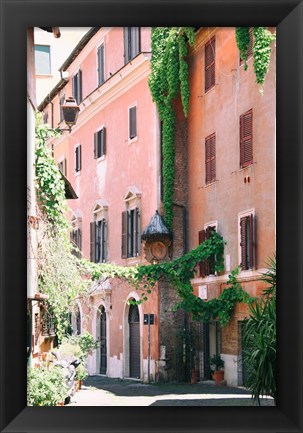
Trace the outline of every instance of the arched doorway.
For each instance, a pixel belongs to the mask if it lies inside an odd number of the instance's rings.
[[[129,376],[135,378],[140,378],[140,329],[139,310],[137,305],[131,305],[129,309],[128,319],[129,331]]]
[[[106,374],[107,370],[107,332],[106,321],[107,317],[106,312],[104,306],[101,306],[100,309],[100,374]]]

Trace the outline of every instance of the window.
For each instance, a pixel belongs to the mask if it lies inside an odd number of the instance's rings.
[[[253,163],[253,114],[252,109],[245,113],[240,116],[240,167],[243,168]]]
[[[105,155],[106,153],[106,129],[104,126],[101,130],[97,131],[94,135],[94,158],[96,159],[101,157]]]
[[[45,309],[41,309],[41,332],[42,336],[47,336],[47,337],[56,335],[55,334],[55,328],[54,321],[54,317],[50,312]]]
[[[129,109],[129,139],[132,139],[136,137],[137,135],[137,108],[138,107],[134,106],[130,108]]]
[[[71,232],[70,233],[70,240],[72,244],[72,254],[79,258],[81,258],[82,240],[81,230],[78,226],[78,228],[73,228]]]
[[[50,46],[46,45],[35,45],[35,70],[36,74],[41,75],[50,75],[51,73],[50,49]]]
[[[82,234],[81,225],[82,219],[79,213],[78,214],[77,210],[75,214],[74,212],[71,221],[71,223],[72,229],[70,233],[70,241],[72,245],[72,252],[76,257],[81,258],[82,254],[81,252],[82,248]]]
[[[247,49],[247,59],[248,59],[252,56],[253,52],[253,27],[250,27],[249,30],[249,43]],[[244,60],[243,60],[240,55],[240,65],[244,63]]]
[[[122,212],[122,258],[126,258],[135,257],[140,255],[141,245],[141,240],[140,217],[140,211],[138,207],[133,209]]]
[[[66,176],[67,170],[67,162],[66,158],[65,158],[60,161],[59,160],[58,167],[59,169],[64,176]]]
[[[78,172],[81,170],[82,166],[82,148],[81,144],[77,146],[76,145],[75,152],[75,171]]]
[[[124,27],[124,55],[125,63],[127,63],[132,59],[139,54],[140,50],[140,27]]]
[[[210,41],[206,43],[205,48],[205,92],[206,92],[215,85],[215,37],[213,37]]]
[[[61,98],[60,96],[59,105],[60,121],[61,123],[64,120],[62,106],[64,104],[65,100],[65,96],[64,94]]]
[[[108,237],[107,222],[104,217],[102,219],[95,221],[90,224],[90,234],[91,240],[90,259],[92,262],[99,263],[104,263],[107,259],[107,249]]]
[[[97,63],[98,81],[98,86],[102,84],[105,80],[105,72],[104,53],[104,44],[103,44],[98,48],[97,53]]]
[[[200,277],[204,277],[210,275],[214,275],[215,273],[215,256],[210,256],[207,260],[201,261],[199,265]],[[200,244],[209,239],[212,231],[216,231],[216,225],[209,225],[198,233],[199,237],[199,244]]]
[[[48,122],[48,111],[45,111],[43,114],[43,120],[44,124],[47,124]]]
[[[216,137],[215,133],[206,138],[205,141],[205,183],[208,184],[214,182],[216,178]]]
[[[247,270],[252,269],[255,265],[255,260],[254,253],[255,255],[254,240],[255,235],[254,230],[255,219],[253,213],[251,213],[240,217],[240,251],[241,261],[240,265],[242,270]]]
[[[72,90],[73,96],[77,102],[78,106],[81,103],[82,99],[82,72],[80,69],[77,74],[75,74],[72,80]]]

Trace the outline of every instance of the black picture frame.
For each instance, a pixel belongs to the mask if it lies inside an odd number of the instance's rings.
[[[77,1],[67,0],[1,0],[1,27],[1,86],[0,90],[1,108],[0,184],[1,240],[1,289],[0,296],[1,368],[0,385],[1,407],[1,432],[128,432],[175,432],[284,432],[302,432],[302,370],[302,240],[302,118],[302,51],[303,8],[302,0],[246,0],[198,0],[181,1],[173,0]],[[99,26],[104,25],[121,26],[125,25],[160,26],[170,25],[221,26],[277,26],[277,205],[278,327],[278,398],[276,407],[111,407],[72,407],[66,408],[42,407],[26,407],[26,172],[26,26]]]

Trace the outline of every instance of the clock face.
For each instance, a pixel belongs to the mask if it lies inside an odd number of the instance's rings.
[[[167,247],[164,243],[160,241],[155,241],[157,242],[153,242],[150,247],[150,251],[153,257],[159,260],[163,259],[166,256],[167,252]]]

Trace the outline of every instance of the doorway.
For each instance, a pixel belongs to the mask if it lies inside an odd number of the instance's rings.
[[[140,378],[140,328],[139,310],[137,305],[131,305],[129,309],[128,319],[129,331],[129,376],[133,378]]]
[[[106,312],[104,307],[103,305],[100,309],[100,374],[106,374],[107,370],[107,328],[106,324],[107,318]]]

